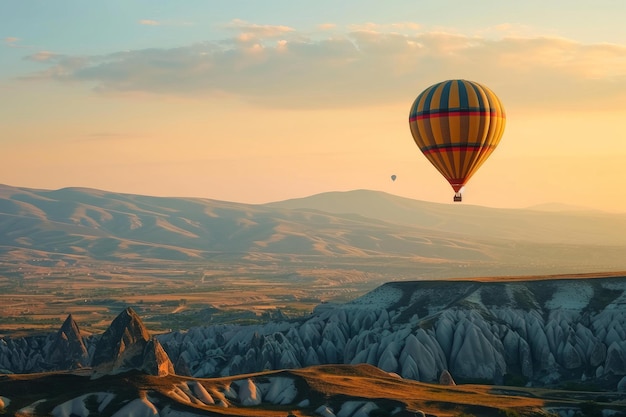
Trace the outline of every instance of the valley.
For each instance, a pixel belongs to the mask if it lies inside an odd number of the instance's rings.
[[[211,323],[260,323],[276,317],[293,318],[308,314],[319,303],[350,301],[386,282],[443,279],[531,276],[596,273],[618,274],[625,269],[626,221],[622,215],[593,212],[545,212],[529,210],[507,210],[468,206],[461,212],[455,206],[417,201],[365,190],[326,194],[262,205],[254,205],[203,199],[150,197],[79,188],[39,190],[0,185],[0,336],[19,336],[56,329],[68,313],[75,314],[85,332],[100,333],[115,315],[131,304],[157,333]]]
[[[54,254],[37,254],[39,258],[28,258],[33,253],[23,253],[18,258],[14,250],[8,255],[0,256],[0,336],[22,336],[55,330],[69,313],[75,315],[85,333],[101,333],[114,316],[127,306],[133,306],[156,333],[210,324],[247,324],[260,323],[279,318],[297,318],[308,314],[319,304],[330,302],[348,302],[386,282],[422,279],[452,279],[473,278],[513,280],[517,275],[510,275],[510,271],[523,272],[521,267],[474,262],[460,263],[444,260],[419,260],[397,257],[323,259],[314,256],[280,255],[251,260],[221,256],[212,262],[186,262],[153,259],[148,263],[138,260],[105,261]],[[621,276],[622,271],[596,273],[604,276]],[[571,273],[566,276],[594,276],[594,273]],[[529,275],[518,275],[527,280],[535,270],[529,266]],[[558,275],[560,268],[554,268],[554,275]]]
[[[0,359],[5,376],[0,379],[0,401],[15,401],[9,410],[35,409],[34,415],[46,415],[53,409],[62,410],[106,408],[111,400],[111,411],[134,407],[186,410],[204,415],[248,415],[252,389],[270,403],[257,406],[255,415],[381,415],[413,415],[423,409],[436,416],[500,415],[503,409],[525,416],[568,415],[589,405],[591,414],[600,407],[624,412],[620,399],[625,385],[622,328],[626,269],[626,219],[623,215],[586,211],[550,212],[453,206],[409,200],[380,192],[361,190],[258,205],[192,198],[161,198],[78,188],[38,190],[0,185]],[[79,346],[81,368],[69,372],[88,375],[97,345],[116,317],[131,307],[155,336],[142,365],[150,368],[152,356],[167,356],[176,373],[158,378],[132,374],[108,375],[116,393],[100,393],[98,383],[66,375],[64,342]],[[267,390],[284,388],[285,375],[314,396],[298,395],[282,406]],[[229,405],[213,409],[189,392],[200,384]],[[41,397],[23,397],[12,391],[19,383],[45,385]],[[460,385],[455,388],[432,388],[443,371],[448,369]],[[74,339],[66,338],[59,328],[69,322],[76,323]],[[60,378],[78,394],[59,392],[53,382]]]

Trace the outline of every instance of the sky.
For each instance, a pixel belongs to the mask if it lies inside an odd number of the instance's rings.
[[[18,187],[46,189],[81,187],[155,196],[197,197],[256,204],[308,196],[322,192],[370,189],[419,200],[453,204],[451,187],[419,151],[410,134],[407,115],[415,97],[431,84],[448,79],[468,79],[486,85],[498,95],[506,110],[507,126],[498,148],[466,185],[463,204],[515,208],[553,203],[626,213],[626,195],[621,186],[626,176],[626,93],[626,3],[622,0],[462,1],[294,0],[145,0],[69,1],[1,0],[0,5],[0,183]]]

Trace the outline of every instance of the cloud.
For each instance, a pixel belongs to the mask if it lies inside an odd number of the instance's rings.
[[[10,47],[16,47],[20,39],[16,37],[5,37],[4,40],[5,45],[6,45]]]
[[[30,45],[24,44],[22,39],[17,37],[5,37],[3,40],[5,46],[12,48],[25,49],[31,49],[29,50],[37,49],[37,47]]]
[[[353,24],[348,26],[348,29],[353,32],[360,32],[383,33],[415,33],[423,28],[421,24],[410,22],[403,22],[387,24],[379,24],[370,22],[363,24]]]
[[[246,42],[256,40],[262,38],[264,39],[282,37],[288,34],[295,32],[295,29],[284,25],[265,25],[253,24],[239,19],[235,19],[225,26],[225,28],[238,33],[237,39]]]
[[[538,110],[557,107],[610,108],[626,101],[626,45],[584,44],[557,37],[523,37],[507,36],[496,39],[478,35],[471,36],[440,31],[418,31],[419,27],[411,24],[385,25],[370,24],[353,28],[352,32],[310,38],[287,26],[258,25],[235,19],[227,27],[235,36],[216,42],[205,42],[178,48],[133,50],[106,55],[82,57],[62,56],[41,52],[29,58],[48,66],[34,77],[70,82],[90,82],[100,93],[143,93],[208,99],[235,96],[259,105],[289,107],[320,107],[376,105],[387,102],[405,102],[434,82],[452,78],[464,78],[482,82],[491,87],[506,103]],[[399,28],[413,33],[400,33]]]
[[[319,30],[324,30],[322,31],[328,30],[332,30],[337,28],[337,25],[333,23],[322,23],[324,24],[320,24],[317,26]]]
[[[39,62],[43,62],[52,60],[59,55],[49,51],[41,51],[34,54],[27,56],[26,59]]]
[[[140,25],[157,26],[161,24],[159,21],[148,19],[143,19],[138,22]]]
[[[480,29],[475,32],[475,35],[489,39],[501,39],[505,37],[535,37],[539,30],[531,26],[519,24],[503,23],[500,24]],[[555,37],[554,33],[551,37]]]

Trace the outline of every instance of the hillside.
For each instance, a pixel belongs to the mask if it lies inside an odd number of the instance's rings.
[[[24,338],[0,338],[0,366],[5,374],[0,377],[0,410],[11,415],[55,416],[138,415],[294,416],[352,417],[409,416],[456,417],[468,412],[476,416],[574,416],[624,415],[626,383],[625,337],[622,325],[626,316],[626,277],[561,276],[528,279],[391,282],[345,304],[320,304],[310,316],[295,320],[279,320],[260,325],[208,325],[151,337],[139,316],[130,307],[123,310],[102,335],[81,336],[78,324],[68,317],[58,333]],[[67,354],[58,355],[60,340]],[[67,363],[66,359],[73,351],[75,360]],[[10,371],[36,373],[11,375]]]
[[[626,264],[617,253],[626,246],[626,216],[596,212],[552,212],[494,209],[474,206],[438,204],[411,200],[379,192],[361,190],[342,193],[327,193],[300,199],[261,205],[243,204],[205,199],[153,197],[74,188],[51,191],[0,186],[0,245],[4,251],[26,251],[83,256],[98,260],[165,259],[182,261],[209,260],[218,256],[245,257],[251,254],[291,255],[324,259],[389,257],[460,262],[490,262],[505,264],[541,263],[568,266],[587,265],[592,268],[604,265],[609,268]]]
[[[599,245],[617,245],[624,246],[626,242],[626,215],[579,209],[575,210],[566,206],[542,206],[525,209],[501,209],[461,204],[446,204],[418,201],[370,190],[355,190],[344,192],[329,192],[302,198],[266,204],[270,207],[296,209],[312,209],[335,214],[354,214],[369,218],[442,232],[464,235],[473,240],[499,239],[537,243]]]
[[[231,254],[244,255],[250,253],[289,254],[304,256],[355,257],[378,256],[411,256],[459,259],[490,258],[483,248],[483,243],[458,244],[463,238],[453,233],[446,233],[368,218],[337,214],[277,208],[265,205],[250,205],[202,199],[162,198],[119,194],[83,189],[66,189],[54,191],[29,190],[4,187],[0,190],[0,219],[3,233],[0,242],[7,249],[18,248],[49,252],[88,256],[95,259],[126,259],[131,258],[185,260],[210,259],[217,254]]]
[[[257,205],[193,198],[167,198],[125,194],[89,189],[38,190],[0,185],[0,322],[3,335],[50,328],[70,311],[92,331],[101,331],[119,306],[140,303],[151,309],[150,323],[162,330],[203,322],[208,311],[220,310],[220,322],[267,320],[267,316],[285,314],[298,317],[324,301],[344,301],[364,293],[385,282],[470,277],[547,275],[626,270],[624,216],[593,212],[550,213],[528,210],[503,210],[464,205],[449,205],[410,200],[379,192],[360,190],[342,193],[328,193],[300,200]],[[184,321],[171,312],[186,312]]]

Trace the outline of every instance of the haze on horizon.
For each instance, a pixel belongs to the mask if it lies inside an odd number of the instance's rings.
[[[626,176],[626,126],[623,121],[626,104],[626,3],[616,0],[507,3],[487,0],[468,8],[466,1],[445,0],[434,3],[399,0],[391,6],[375,0],[297,3],[286,0],[251,2],[233,0],[166,2],[149,1],[88,3],[64,0],[53,2],[9,1],[0,3],[0,184],[49,189],[78,186],[145,195],[201,197],[258,204],[330,191],[372,189],[419,200],[451,203],[453,190],[420,153],[409,133],[408,113],[415,96],[432,83],[451,78],[464,78],[486,84],[500,97],[507,111],[507,127],[498,148],[469,183],[462,203],[498,207],[523,207],[551,202],[626,213],[622,181]]]

